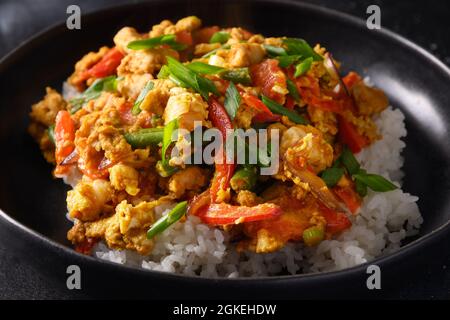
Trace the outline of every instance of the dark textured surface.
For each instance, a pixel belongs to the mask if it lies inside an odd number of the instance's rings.
[[[444,20],[449,12],[449,5],[444,1],[432,1],[427,5],[413,5],[411,1],[310,1],[322,4],[364,18],[367,4],[380,4],[382,11],[382,24],[414,41],[433,52],[445,62],[446,57],[449,53],[450,47],[445,38],[449,33],[450,24]],[[67,4],[79,3],[84,13],[107,5],[111,5],[111,1],[86,1],[44,0],[23,1],[0,1],[0,55],[15,47],[27,37],[55,22],[63,21],[66,17],[65,10]],[[430,258],[413,266],[417,276],[401,281],[387,290],[383,290],[379,297],[388,298],[449,298],[450,274],[446,268],[450,260],[448,246],[450,241],[447,237],[435,244],[427,253]],[[60,286],[50,283],[41,275],[41,271],[35,270],[12,255],[10,251],[11,246],[4,242],[0,242],[0,298],[65,298],[84,297],[83,293],[75,295],[71,292],[62,290]],[[116,4],[131,1],[115,1]]]

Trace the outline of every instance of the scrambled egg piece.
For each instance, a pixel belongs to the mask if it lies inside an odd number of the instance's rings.
[[[163,115],[166,106],[170,96],[170,90],[176,86],[172,81],[164,79],[154,79],[153,82],[153,89],[149,91],[145,98],[142,102],[140,108],[149,112],[159,115]]]
[[[85,177],[81,182],[79,182],[73,190],[68,191],[67,196],[67,204],[70,217],[76,219],[83,221],[93,221],[98,219],[101,215],[107,202],[111,200],[111,195],[112,191],[110,183],[108,181],[99,179],[91,181]]]
[[[184,194],[185,196],[188,191],[195,193],[200,191],[209,181],[209,176],[207,171],[196,166],[189,166],[184,169],[177,172],[172,176],[170,178],[168,187],[170,192],[177,198],[181,198]]]
[[[124,28],[120,29],[114,37],[113,40],[117,48],[119,48],[122,52],[126,52],[128,53],[132,51],[132,50],[127,48],[128,44],[133,41],[140,40],[144,38],[135,28],[129,27],[122,27]]]
[[[139,74],[143,74],[147,73],[155,75],[158,70],[160,70],[163,65],[166,64],[166,56],[170,56],[179,59],[178,52],[170,48],[157,48],[159,49],[134,50],[127,54],[122,60],[117,70],[118,76],[124,76],[130,73]]]
[[[283,155],[289,150],[294,153],[296,158],[305,160],[305,165],[309,165],[316,173],[318,173],[331,166],[333,159],[333,149],[331,145],[325,141],[320,131],[311,126],[296,125],[291,127],[284,132],[281,139],[280,152]]]
[[[140,190],[138,187],[139,181],[139,174],[137,170],[132,167],[122,164],[118,164],[113,166],[110,170],[109,168],[111,185],[117,190],[124,190],[130,195],[134,196],[138,194]]]
[[[50,87],[47,87],[44,99],[32,106],[32,111],[29,113],[32,121],[28,129],[29,132],[38,144],[46,160],[51,163],[55,163],[55,157],[54,152],[55,148],[47,133],[47,128],[55,123],[56,116],[59,111],[66,109],[67,103],[59,93]]]

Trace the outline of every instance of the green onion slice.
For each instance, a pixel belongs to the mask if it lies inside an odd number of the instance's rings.
[[[353,176],[356,182],[357,181],[358,181],[362,183],[374,191],[379,192],[385,192],[394,190],[398,188],[398,187],[388,180],[381,176],[376,174],[358,173],[354,175]]]
[[[142,50],[154,48],[161,45],[169,45],[173,49],[179,51],[184,50],[187,46],[183,44],[176,42],[176,36],[172,34],[168,34],[170,35],[165,35],[146,39],[133,41],[128,44],[127,48],[134,50]]]
[[[113,92],[117,90],[117,82],[119,79],[115,76],[111,76],[103,78],[96,79],[88,89],[87,89],[81,94],[77,97],[72,99],[69,101],[71,106],[70,111],[73,114],[82,108],[88,101],[96,99],[100,96],[102,91],[106,91]]]
[[[213,50],[207,53],[200,58],[204,59],[202,58],[208,58],[213,55],[219,50],[224,49],[230,49],[231,47],[230,45],[226,44],[225,44],[220,47]]]
[[[303,57],[300,55],[286,55],[284,56],[279,56],[276,58],[278,61],[278,65],[281,67],[286,68],[290,66],[295,63]]]
[[[153,81],[149,80],[147,83],[144,87],[142,91],[141,91],[132,108],[132,114],[135,115],[139,114],[141,111],[140,106],[142,102],[143,102],[149,91],[153,89],[154,85]]]
[[[307,58],[298,64],[296,66],[294,77],[298,77],[305,74],[311,67],[312,65],[313,59],[314,58],[310,57],[308,58]]]
[[[234,82],[230,82],[225,94],[225,97],[224,106],[231,120],[234,120],[235,117],[239,108],[241,101],[241,97],[236,87],[233,83]]]
[[[308,121],[303,117],[299,114],[294,111],[288,109],[276,102],[263,95],[262,96],[262,102],[274,113],[286,116],[292,121],[295,123],[300,124],[308,124]]]
[[[163,136],[163,141],[161,153],[162,162],[166,164],[168,163],[168,159],[166,159],[166,156],[167,150],[172,143],[172,136],[174,131],[178,129],[178,119],[175,119],[171,121],[164,127]]]
[[[332,167],[323,171],[321,175],[322,180],[326,183],[326,185],[330,188],[334,187],[339,181],[344,174],[345,170],[342,168]]]
[[[287,90],[288,88],[289,93],[296,102],[299,102],[300,100],[300,94],[296,85],[292,80],[288,79],[286,80],[287,86]]]
[[[204,78],[175,59],[167,55],[168,67],[171,75],[175,77],[178,81],[186,87],[191,88],[200,93],[205,100],[209,100],[209,92],[219,96],[220,94],[212,81],[206,78]]]
[[[216,74],[224,70],[223,68],[204,63],[197,61],[196,61],[186,65],[186,67],[195,72],[201,74]]]
[[[286,50],[289,55],[300,55],[305,58],[307,58],[312,57],[314,61],[319,61],[323,60],[323,57],[316,53],[313,49],[304,39],[296,38],[287,38],[283,40],[283,44],[286,45],[287,49],[288,50]]]
[[[156,235],[161,233],[168,228],[174,223],[178,221],[186,214],[187,210],[187,200],[179,203],[166,215],[157,220],[150,228],[147,233],[147,239],[151,239]]]
[[[339,158],[342,163],[349,173],[350,175],[354,175],[360,171],[360,165],[349,148],[345,145],[344,147],[341,154]]]
[[[286,56],[287,54],[285,49],[284,48],[270,45],[263,45],[268,55],[271,57]]]
[[[51,142],[55,145],[55,135],[54,128],[55,130],[55,125],[50,125],[47,130],[47,134]]]
[[[224,31],[219,31],[215,33],[214,33],[210,39],[210,43],[219,43],[223,44],[227,42],[230,37],[230,35],[228,32]]]

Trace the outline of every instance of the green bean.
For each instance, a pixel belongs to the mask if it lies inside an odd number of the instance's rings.
[[[127,142],[134,148],[144,148],[148,146],[155,146],[163,141],[163,128],[149,128],[147,129],[142,129],[138,131],[134,132],[125,133],[124,136]]]
[[[236,191],[247,190],[251,190],[255,186],[257,181],[257,177],[256,168],[252,166],[246,166],[236,171],[230,181],[231,187]]]

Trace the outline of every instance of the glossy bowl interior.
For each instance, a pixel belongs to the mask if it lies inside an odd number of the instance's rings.
[[[37,146],[27,133],[28,115],[31,105],[41,99],[48,85],[60,90],[62,81],[71,73],[74,63],[85,53],[96,49],[102,45],[111,45],[113,36],[122,26],[131,25],[144,32],[164,18],[174,20],[187,15],[197,15],[204,21],[204,25],[241,26],[268,36],[284,35],[304,38],[311,43],[321,43],[342,63],[345,71],[354,70],[368,76],[375,85],[385,90],[393,106],[400,108],[406,115],[408,134],[406,140],[404,189],[420,197],[419,204],[424,220],[419,237],[397,253],[375,260],[379,264],[401,273],[403,262],[421,254],[425,247],[449,231],[450,206],[450,145],[449,141],[450,105],[450,72],[445,66],[422,49],[388,31],[368,30],[363,22],[342,14],[309,5],[277,1],[223,1],[219,2],[191,1],[153,1],[148,3],[127,5],[83,16],[81,30],[69,31],[62,25],[54,27],[29,41],[0,62],[0,143],[2,150],[0,184],[0,208],[7,214],[0,214],[0,238],[10,244],[24,262],[32,264],[57,287],[65,285],[63,265],[74,263],[87,267],[88,289],[94,296],[107,296],[125,287],[133,288],[133,295],[142,292],[160,297],[173,294],[172,288],[188,285],[193,296],[208,296],[206,289],[213,285],[221,286],[220,296],[234,292],[234,297],[247,296],[251,291],[258,296],[266,292],[278,292],[280,297],[293,292],[301,296],[303,288],[315,288],[315,293],[324,292],[323,284],[344,283],[350,288],[349,280],[354,281],[356,290],[363,286],[364,266],[343,271],[317,275],[282,277],[258,280],[208,280],[137,270],[81,256],[70,249],[65,235],[71,224],[66,219],[65,195],[68,188],[59,180],[51,179],[51,168],[42,157]],[[118,280],[114,284],[108,281],[111,276]],[[150,281],[154,287],[150,290],[147,285]],[[332,295],[334,291],[328,287],[327,292]]]

